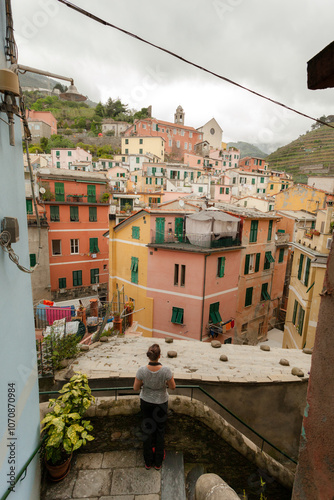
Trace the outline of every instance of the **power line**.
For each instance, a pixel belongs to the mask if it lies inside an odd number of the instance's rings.
[[[104,20],[66,0],[57,0],[61,3],[85,16],[90,18],[99,23],[117,30],[142,42],[168,54],[188,64],[231,84],[238,87],[259,97],[282,107],[302,116],[329,127],[334,128],[333,126],[316,118],[310,116],[262,94],[240,84],[230,79],[201,66],[165,48],[155,44],[137,35],[117,26],[112,24],[105,20]]]

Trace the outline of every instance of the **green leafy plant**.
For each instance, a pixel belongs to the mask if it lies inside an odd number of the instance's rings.
[[[53,465],[58,465],[65,461],[73,452],[95,438],[89,433],[94,429],[89,421],[82,418],[86,411],[95,400],[91,393],[86,374],[77,372],[66,385],[59,391],[61,395],[56,399],[49,399],[49,407],[52,407],[52,411],[46,415],[42,422],[44,426],[42,429],[42,436],[46,438],[43,443],[43,451],[47,461]]]
[[[102,194],[100,199],[102,203],[107,203],[109,199],[110,195],[108,192],[106,192]]]
[[[44,337],[43,341],[44,347],[50,354],[54,369],[56,370],[60,368],[62,360],[76,357],[79,351],[78,346],[79,340],[80,342],[80,337],[76,335],[65,335],[61,336],[52,329],[50,335]]]

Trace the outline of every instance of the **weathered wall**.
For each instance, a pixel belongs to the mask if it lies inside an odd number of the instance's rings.
[[[307,398],[300,443],[299,460],[292,498],[294,500],[334,499],[334,457],[333,436],[334,392],[333,361],[334,355],[333,321],[334,301],[334,250],[333,245],[328,261],[324,287],[326,291],[322,297],[316,334]]]

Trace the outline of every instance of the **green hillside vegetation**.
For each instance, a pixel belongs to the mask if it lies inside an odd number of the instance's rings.
[[[301,136],[296,140],[285,146],[281,147],[276,151],[265,158],[269,163],[270,168],[276,170],[283,170],[288,173],[292,174],[295,182],[305,182],[308,175],[319,175],[323,176],[330,175],[334,175],[334,129],[324,126],[321,126]]]
[[[236,142],[230,142],[226,145],[229,147],[235,147],[240,150],[240,157],[243,158],[247,156],[259,158],[266,158],[267,154],[260,150],[258,147],[246,142],[240,141]]]

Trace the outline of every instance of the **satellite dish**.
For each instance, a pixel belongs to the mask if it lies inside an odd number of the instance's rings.
[[[138,205],[140,200],[137,198],[134,200],[134,202],[137,206]]]
[[[181,208],[184,207],[184,202],[181,198],[181,200],[179,200],[179,205]]]
[[[41,194],[45,194],[46,190],[44,187],[40,187],[39,191]]]

